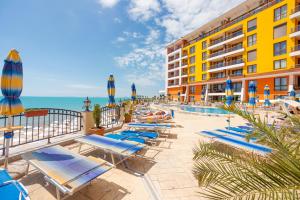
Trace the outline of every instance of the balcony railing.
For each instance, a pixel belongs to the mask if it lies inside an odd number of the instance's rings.
[[[212,46],[222,42],[233,38],[243,34],[243,31],[241,30],[239,31],[238,31],[229,35],[213,41],[210,41],[212,42],[208,45],[211,46]]]
[[[293,14],[300,11],[300,5],[298,5],[293,9],[291,10],[291,14]]]
[[[213,65],[210,66],[210,69],[215,69],[228,66],[239,64],[243,63],[245,61],[242,59],[236,59],[238,60],[233,60],[229,62],[224,62]]]
[[[225,78],[225,74],[224,76],[214,76],[216,77],[212,76],[211,75],[210,80],[222,79]]]
[[[211,93],[224,93],[225,92],[225,88],[221,88],[223,89],[209,89],[208,92]]]
[[[227,53],[238,50],[243,48],[243,46],[244,45],[240,44],[235,46],[234,47],[219,51],[215,53],[210,54],[209,57],[210,58],[214,57]]]
[[[300,31],[300,25],[295,26],[297,27],[291,29],[291,33],[294,33]]]
[[[298,51],[300,51],[300,45],[296,45],[298,46],[295,46],[291,48],[291,52]]]

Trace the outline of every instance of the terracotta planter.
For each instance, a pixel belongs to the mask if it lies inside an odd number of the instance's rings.
[[[94,134],[103,136],[105,132],[105,128],[103,127],[97,128],[93,127],[95,128],[90,128],[89,130],[89,134]]]
[[[44,116],[48,115],[48,110],[46,109],[43,109],[39,110],[32,110],[26,111],[24,115],[26,116],[24,117],[33,117],[40,116]]]
[[[132,120],[132,116],[127,114],[125,116],[125,123],[130,123]]]

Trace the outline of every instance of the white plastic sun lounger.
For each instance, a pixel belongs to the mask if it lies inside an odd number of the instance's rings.
[[[72,195],[77,191],[89,184],[94,179],[110,170],[113,166],[109,163],[101,159],[89,157],[82,156],[60,146],[53,146],[26,153],[22,155],[22,158],[28,162],[27,173],[30,165],[34,166],[38,171],[45,175],[46,181],[52,184],[56,187],[56,191],[57,199],[61,199],[60,191],[62,192],[66,197]]]
[[[111,154],[112,164],[115,166],[122,162],[128,158],[133,156],[144,157],[137,154],[142,149],[146,148],[146,145],[143,144],[138,142],[130,141],[123,141],[114,139],[107,137],[96,135],[90,135],[75,139],[79,144],[80,142],[79,153],[80,151],[82,143],[91,146],[95,147],[93,148],[101,149]],[[118,163],[116,163],[114,158],[114,154],[116,154],[123,157],[122,158]]]

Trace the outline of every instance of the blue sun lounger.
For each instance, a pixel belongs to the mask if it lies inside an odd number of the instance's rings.
[[[110,153],[113,165],[115,166],[123,161],[128,158],[134,156],[139,156],[138,152],[145,148],[145,145],[141,143],[132,141],[124,141],[111,138],[97,135],[90,135],[79,138],[78,137],[75,141],[79,142],[80,144],[79,152],[82,144],[86,144],[105,151]],[[114,157],[114,153],[123,157],[123,159],[117,163],[116,164]]]
[[[138,131],[126,130],[121,132],[118,134],[134,137],[142,137],[152,139],[156,139],[158,138],[158,134],[154,132],[146,131]]]
[[[28,192],[26,189],[20,182],[13,180],[6,170],[0,168],[0,199],[9,200],[30,200],[28,193]]]
[[[244,139],[246,138],[246,135],[245,134],[237,133],[239,132],[234,132],[227,130],[220,129],[216,129],[216,131],[227,134],[231,136],[232,136]],[[250,141],[256,141],[256,139],[255,138],[251,138]]]
[[[250,150],[255,150],[259,152],[265,153],[269,153],[273,150],[272,149],[262,145],[254,144],[253,143],[240,140],[232,138],[227,136],[221,135],[211,131],[202,131],[199,133],[207,136],[212,137],[218,140],[218,141],[228,143],[237,147],[242,147],[246,148]]]
[[[106,137],[118,140],[125,140],[132,141],[144,144],[146,143],[146,140],[140,137],[132,136],[123,135],[119,134],[106,134],[105,137]]]
[[[241,133],[246,133],[247,134],[251,132],[251,131],[236,127],[226,127],[227,130],[235,131]]]
[[[147,128],[170,128],[173,127],[169,124],[165,124],[151,123],[150,123],[130,123],[129,122],[128,127]]]
[[[22,158],[27,161],[28,165],[26,174],[28,173],[29,165],[33,166],[40,172],[45,176],[46,181],[52,184],[56,187],[56,191],[57,199],[61,199],[60,191],[66,196],[73,195],[77,191],[86,186],[93,180],[110,170],[113,166],[109,163],[99,158],[90,157],[86,157],[75,153],[67,149],[60,146],[52,146],[49,147],[26,153],[22,155]]]

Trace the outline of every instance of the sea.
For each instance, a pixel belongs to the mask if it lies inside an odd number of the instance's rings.
[[[25,108],[25,109],[34,108],[58,108],[71,110],[78,111],[83,111],[84,109],[83,107],[84,103],[83,103],[86,98],[87,97],[39,97],[25,96],[20,98],[22,103]],[[102,106],[106,106],[108,103],[108,98],[106,97],[88,97],[91,101],[91,109],[95,104],[99,104]],[[125,97],[123,98],[115,98],[116,103],[119,103],[121,100],[130,99]]]

